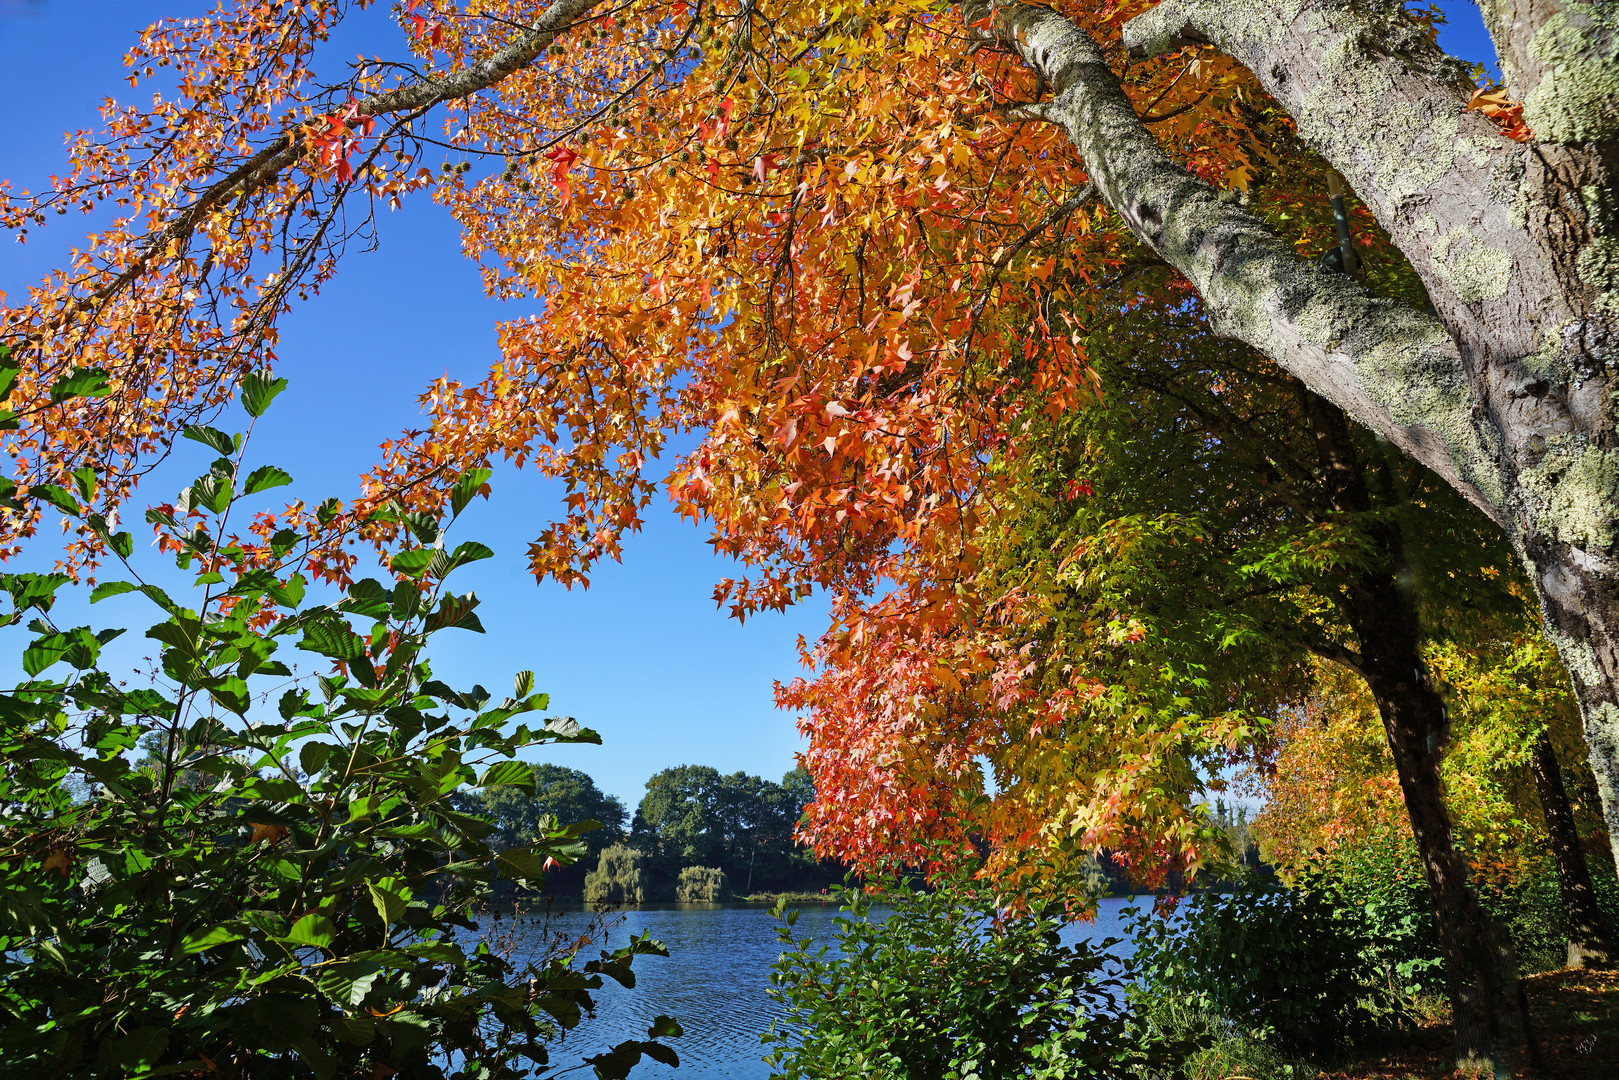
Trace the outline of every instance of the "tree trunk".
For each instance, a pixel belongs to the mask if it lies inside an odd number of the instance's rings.
[[[1567,944],[1566,967],[1571,968],[1608,967],[1615,961],[1614,951],[1607,935],[1558,764],[1549,736],[1543,731],[1534,747],[1531,769],[1536,782],[1558,878],[1563,908]]]
[[[1429,887],[1444,964],[1459,1068],[1509,1070],[1527,1042],[1528,1020],[1517,990],[1516,964],[1500,930],[1483,909],[1468,882],[1468,863],[1456,845],[1443,791],[1441,767],[1451,730],[1443,697],[1431,681],[1421,655],[1422,634],[1418,609],[1406,583],[1410,580],[1399,524],[1386,520],[1366,528],[1377,553],[1371,566],[1345,588],[1338,606],[1357,639],[1357,655],[1341,660],[1362,675],[1375,699],[1402,790],[1413,835]],[[1314,436],[1322,482],[1332,511],[1365,516],[1374,507],[1364,462],[1354,450],[1342,411],[1303,387],[1299,396]]]
[[[1619,842],[1619,372],[1609,359],[1619,343],[1619,31],[1612,4],[1585,0],[1483,0],[1482,6],[1532,135],[1520,144],[1467,104],[1466,67],[1443,55],[1394,3],[1320,0],[1235,5],[1221,0],[1167,0],[1126,23],[1123,39],[1133,56],[1209,42],[1247,67],[1378,218],[1425,283],[1434,315],[1374,297],[1341,275],[1306,262],[1230,194],[1216,192],[1167,154],[1135,114],[1101,48],[1058,12],[1032,4],[966,0],[960,6],[971,33],[1011,49],[1051,88],[1052,98],[1021,112],[1062,126],[1099,192],[1135,235],[1197,287],[1216,330],[1254,346],[1349,415],[1440,475],[1504,527],[1532,574],[1547,628],[1574,680],[1612,844]]]

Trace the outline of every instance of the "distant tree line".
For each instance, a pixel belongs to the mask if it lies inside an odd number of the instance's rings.
[[[549,817],[565,822],[592,820],[603,826],[584,835],[588,853],[573,865],[548,874],[546,890],[558,896],[584,895],[587,875],[595,875],[594,898],[626,903],[651,900],[720,899],[732,894],[816,890],[843,880],[843,864],[819,860],[792,837],[804,807],[816,797],[808,771],[796,767],[776,782],[741,772],[723,774],[709,766],[685,765],[662,770],[651,778],[632,818],[619,798],[602,792],[586,772],[551,764],[534,764],[532,794],[517,786],[494,787],[464,797],[466,810],[486,815],[497,825],[503,845],[519,845],[544,835]]]

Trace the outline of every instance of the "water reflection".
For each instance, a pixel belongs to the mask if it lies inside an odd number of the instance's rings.
[[[630,934],[649,934],[667,946],[671,956],[636,958],[637,986],[629,991],[611,984],[600,993],[597,1019],[587,1022],[553,1050],[553,1064],[571,1064],[629,1038],[644,1038],[647,1027],[658,1013],[676,1016],[686,1035],[670,1041],[682,1059],[678,1070],[647,1060],[632,1073],[634,1080],[714,1080],[768,1080],[759,1037],[779,1014],[779,1007],[765,995],[769,972],[781,949],[776,933],[777,924],[763,905],[651,905],[623,913],[623,920],[612,929],[606,947],[625,945]],[[1120,915],[1128,900],[1104,899],[1095,924],[1071,926],[1062,933],[1065,943],[1091,937],[1123,937]],[[841,913],[836,905],[801,904],[795,935],[831,942],[835,929],[830,922]],[[592,916],[584,910],[561,910],[552,915],[551,930],[576,934],[584,930]]]

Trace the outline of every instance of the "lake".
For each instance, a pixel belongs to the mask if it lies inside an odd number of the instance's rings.
[[[678,1070],[645,1059],[632,1073],[632,1080],[768,1080],[759,1037],[779,1014],[779,1007],[765,995],[770,969],[780,952],[776,923],[764,905],[667,905],[650,905],[622,912],[623,921],[610,930],[606,948],[626,944],[630,933],[649,934],[667,947],[671,956],[636,958],[637,986],[628,991],[610,982],[599,995],[597,1018],[586,1021],[564,1041],[553,1045],[553,1066],[568,1066],[628,1038],[644,1038],[647,1027],[658,1013],[675,1016],[686,1034],[669,1042],[682,1058]],[[1065,943],[1091,937],[1124,937],[1119,913],[1132,902],[1122,898],[1102,899],[1096,922],[1068,927],[1063,933]],[[834,904],[802,904],[794,936],[831,942],[840,909]],[[588,925],[591,913],[578,909],[557,911],[551,918],[550,931],[576,935]],[[541,936],[537,919],[506,926],[531,938]],[[581,953],[584,958],[596,956],[597,945]]]

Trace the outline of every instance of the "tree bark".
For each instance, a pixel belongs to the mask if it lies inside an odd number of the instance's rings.
[[[1614,962],[1615,956],[1596,897],[1557,760],[1549,736],[1543,731],[1535,743],[1531,765],[1541,803],[1558,879],[1563,908],[1567,943],[1566,968],[1608,967]]]
[[[1527,1044],[1528,1022],[1517,988],[1516,963],[1503,934],[1484,910],[1468,882],[1469,864],[1456,845],[1444,794],[1441,767],[1450,736],[1450,722],[1442,694],[1430,678],[1421,656],[1422,633],[1419,613],[1411,586],[1399,524],[1385,520],[1366,527],[1376,554],[1370,566],[1344,588],[1337,605],[1356,638],[1356,655],[1336,658],[1363,676],[1376,702],[1399,779],[1413,836],[1426,875],[1443,958],[1459,1068],[1509,1070]],[[1354,450],[1342,411],[1303,388],[1299,397],[1315,440],[1319,473],[1330,510],[1365,518],[1374,507],[1364,462]]]
[[[1292,0],[1279,4],[1209,0],[1168,0],[1125,25],[1125,43],[1136,56],[1208,41],[1244,64],[1292,115],[1302,136],[1345,176],[1424,279],[1436,316],[1376,298],[1345,277],[1300,260],[1263,222],[1174,162],[1139,121],[1096,42],[1057,12],[1027,4],[966,0],[963,20],[982,38],[1010,48],[1051,88],[1052,100],[1024,112],[1063,126],[1100,194],[1139,238],[1197,287],[1216,330],[1254,346],[1346,413],[1443,477],[1505,528],[1538,590],[1546,630],[1571,671],[1611,842],[1619,843],[1619,371],[1608,360],[1619,345],[1619,22],[1613,5],[1579,0],[1485,0],[1483,6],[1534,135],[1529,143],[1513,143],[1482,114],[1468,110],[1464,68],[1443,55],[1394,4],[1353,0]]]

